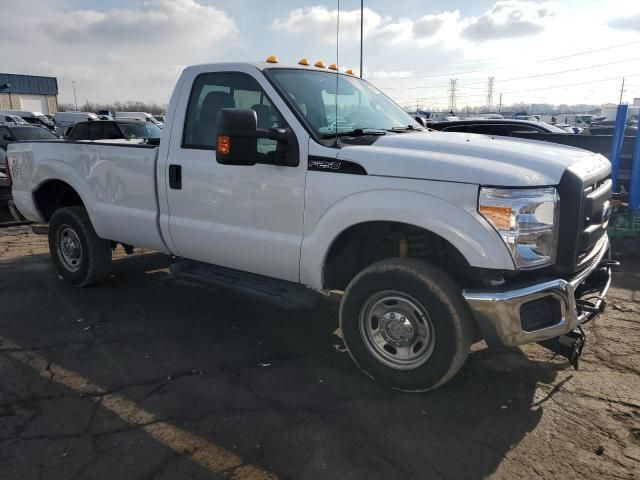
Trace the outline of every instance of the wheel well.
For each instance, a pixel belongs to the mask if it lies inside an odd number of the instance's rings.
[[[39,211],[44,218],[45,222],[49,222],[52,215],[57,209],[63,207],[84,205],[78,193],[68,184],[60,180],[50,180],[41,185],[34,194],[35,203]]]
[[[440,236],[423,228],[397,222],[375,221],[355,225],[342,232],[334,241],[325,261],[323,276],[323,287],[327,289],[344,290],[348,284],[361,270],[374,263],[383,259],[403,256],[425,260],[447,272],[461,287],[468,286],[473,282],[472,269],[461,253],[450,243]]]

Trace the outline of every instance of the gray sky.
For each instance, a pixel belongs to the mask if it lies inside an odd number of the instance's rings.
[[[640,96],[640,1],[620,0],[599,1],[587,0],[545,1],[506,0],[473,2],[414,0],[395,1],[365,0],[365,77],[402,104],[419,104],[426,108],[446,108],[449,78],[458,78],[458,106],[486,104],[487,77],[495,77],[495,103],[503,92],[503,102],[597,103],[618,102],[622,76],[627,76],[626,101]],[[262,60],[274,53],[283,62],[296,62],[300,57],[336,62],[336,2],[232,0],[32,0],[26,1],[0,0],[0,10],[3,14],[3,33],[0,37],[0,71],[58,76],[62,103],[73,100],[71,81],[77,80],[79,102],[142,100],[166,103],[182,67],[195,63]],[[341,0],[340,66],[357,69],[359,62],[359,0]]]

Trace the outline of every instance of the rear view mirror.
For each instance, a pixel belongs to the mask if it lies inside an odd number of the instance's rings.
[[[427,122],[424,118],[420,116],[416,116],[415,118],[414,116],[415,121],[423,127],[425,127],[427,126]]]
[[[258,138],[270,139],[278,142],[278,147],[275,152],[274,163],[286,165],[284,146],[288,143],[289,131],[281,128],[257,129],[257,113],[252,109],[230,108],[224,108],[218,111],[217,119],[216,159],[218,163],[229,165],[243,165],[248,166],[255,165],[259,159],[258,146]]]
[[[219,111],[217,115],[217,124],[216,157],[218,163],[232,165],[256,165],[257,141],[257,114],[251,109],[225,108]]]

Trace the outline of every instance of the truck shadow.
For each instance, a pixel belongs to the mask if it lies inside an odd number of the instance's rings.
[[[460,373],[446,386],[426,394],[403,394],[378,385],[360,372],[350,359],[336,333],[338,312],[334,305],[311,311],[286,311],[209,288],[198,287],[173,279],[166,271],[170,258],[152,253],[114,261],[113,277],[100,286],[78,291],[59,280],[46,255],[21,258],[0,264],[0,304],[5,313],[0,317],[0,335],[23,349],[34,350],[54,363],[133,402],[139,408],[168,423],[238,455],[244,462],[265,468],[281,479],[350,478],[483,478],[496,471],[509,451],[536,427],[541,417],[546,395],[535,396],[539,384],[553,385],[558,365],[529,361],[519,349],[474,351]],[[129,478],[164,470],[203,479],[211,473],[190,461],[188,454],[172,451],[113,411],[95,404],[99,396],[83,396],[44,378],[10,360],[17,373],[6,376],[1,390],[40,414],[13,430],[14,441],[6,452],[40,457],[41,467],[26,462],[13,468],[56,468],[59,458],[44,453],[45,445],[24,438],[36,434],[61,442],[94,442],[85,455],[79,446],[69,461],[92,478]],[[47,395],[78,405],[73,408],[46,409]],[[60,436],[66,428],[78,434]],[[31,399],[23,384],[34,392]]]

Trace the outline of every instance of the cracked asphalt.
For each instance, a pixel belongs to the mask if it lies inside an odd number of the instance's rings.
[[[477,344],[461,372],[448,385],[427,394],[402,394],[377,385],[361,374],[347,355],[337,334],[337,309],[334,304],[312,311],[287,311],[224,292],[173,279],[167,270],[170,257],[140,250],[128,258],[119,251],[111,278],[101,286],[76,290],[59,279],[51,264],[45,237],[32,234],[26,226],[0,230],[0,479],[270,479],[422,479],[539,478],[640,479],[640,260],[629,259],[615,276],[607,313],[588,326],[588,341],[579,371],[570,370],[564,360],[535,345],[517,349],[491,350]]]

